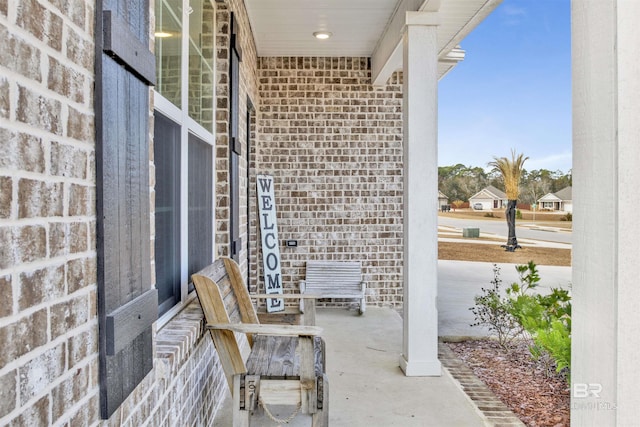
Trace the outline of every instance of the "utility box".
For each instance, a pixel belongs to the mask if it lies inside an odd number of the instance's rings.
[[[463,237],[470,238],[479,238],[479,234],[480,234],[479,228],[463,228]]]

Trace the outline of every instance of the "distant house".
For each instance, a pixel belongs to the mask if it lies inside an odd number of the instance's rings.
[[[489,186],[469,198],[470,206],[475,210],[486,210],[502,208],[506,206],[507,202],[507,197],[504,192],[492,186]]]
[[[441,206],[447,205],[449,204],[449,200],[447,196],[439,190],[438,193],[438,209],[440,209],[443,207]]]
[[[555,193],[549,193],[537,200],[537,202],[541,210],[546,210],[568,212],[568,213],[572,212],[572,188],[573,187],[569,186]]]

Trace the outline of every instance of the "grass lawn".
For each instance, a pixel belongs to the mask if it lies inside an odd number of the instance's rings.
[[[438,259],[445,260],[455,260],[500,263],[507,263],[524,264],[531,260],[538,265],[571,266],[571,249],[564,249],[541,247],[528,247],[525,245],[514,252],[508,252],[499,245],[506,243],[495,242],[496,244],[489,244],[467,243],[462,240],[459,242],[438,242]]]

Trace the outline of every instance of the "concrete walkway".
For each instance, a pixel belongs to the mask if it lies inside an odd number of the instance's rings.
[[[481,294],[483,288],[491,287],[491,282],[494,277],[493,263],[438,260],[438,332],[440,337],[462,337],[487,336],[487,331],[479,327],[469,327],[474,321],[474,317],[469,308],[474,306],[474,296]],[[540,292],[554,288],[567,288],[571,282],[571,267],[553,266],[538,266],[541,281],[539,285]],[[519,281],[518,274],[515,269],[516,264],[497,264],[500,269],[501,289],[506,289],[511,283]]]
[[[405,377],[398,364],[402,346],[402,320],[398,313],[390,309],[370,307],[363,316],[358,316],[355,311],[340,309],[318,309],[317,325],[324,328],[324,336],[327,346],[327,367],[330,384],[330,427],[353,427],[362,426],[371,427],[404,426],[472,427],[485,425],[485,420],[445,368],[441,377]],[[216,426],[231,426],[231,401],[223,405],[224,410],[216,417]],[[288,426],[310,426],[309,417],[300,415]],[[278,425],[264,418],[254,420],[256,426],[271,426]],[[283,411],[279,416],[286,417],[287,413]]]

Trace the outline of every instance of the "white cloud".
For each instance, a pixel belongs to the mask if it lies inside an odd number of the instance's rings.
[[[502,20],[504,25],[509,26],[516,26],[520,24],[527,16],[527,12],[525,8],[516,6],[512,4],[504,4],[501,9]]]
[[[512,16],[526,16],[527,14],[526,10],[524,8],[515,6],[513,5],[505,5],[502,10],[505,15]]]

